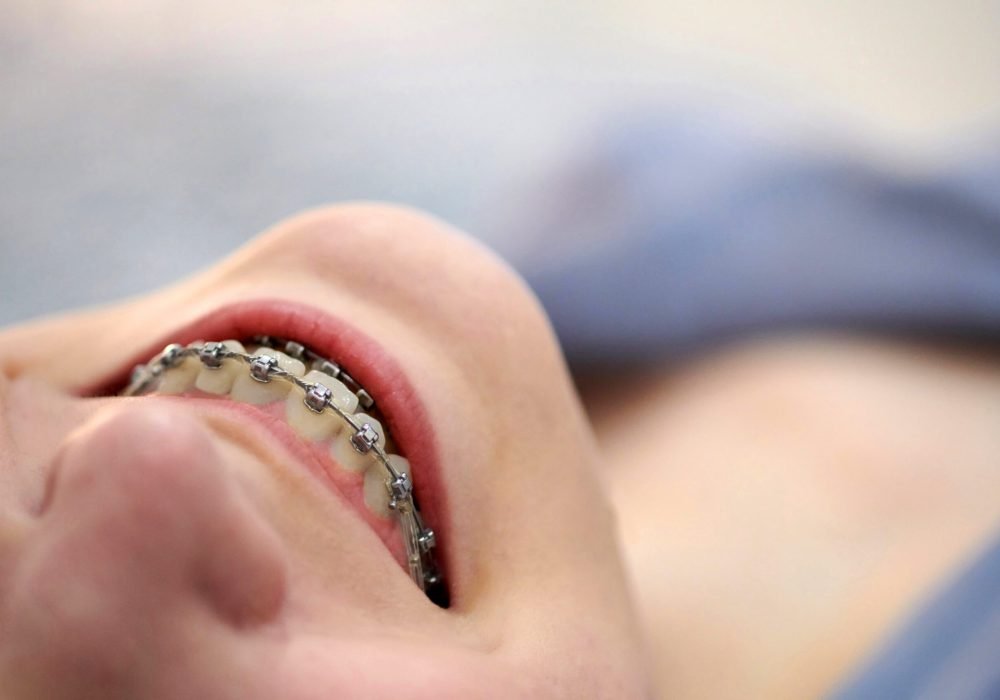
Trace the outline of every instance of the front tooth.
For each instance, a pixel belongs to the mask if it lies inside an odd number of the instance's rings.
[[[392,510],[389,505],[390,499],[387,483],[389,475],[385,467],[381,462],[376,460],[365,472],[364,479],[364,499],[367,506],[372,512],[381,517],[387,518],[391,516]],[[410,469],[408,460],[398,455],[387,455],[387,461],[392,465],[396,472],[409,474]]]
[[[195,379],[195,387],[203,392],[219,395],[227,394],[232,387],[235,379],[241,372],[245,372],[245,365],[238,359],[228,359],[223,361],[221,366],[217,368],[202,366]],[[245,353],[245,347],[237,340],[226,340],[221,343],[229,350],[234,352]]]
[[[330,437],[347,424],[334,412],[328,409],[319,414],[308,408],[305,402],[305,392],[296,386],[291,388],[286,403],[286,419],[290,426],[302,437],[308,440],[321,441]],[[351,413],[356,409],[358,399],[343,383],[318,370],[313,370],[304,375],[303,380],[311,384],[321,384],[332,392],[329,401],[346,413]]]
[[[241,402],[261,405],[284,399],[292,386],[290,382],[282,379],[274,378],[265,383],[258,381],[251,376],[249,367],[244,366],[243,371],[237,375],[230,391],[230,396],[233,400]],[[300,377],[304,374],[304,363],[281,352],[270,348],[262,347],[253,352],[253,356],[267,356],[275,358],[278,364],[278,368]]]
[[[331,443],[330,454],[334,461],[350,471],[360,472],[366,469],[376,458],[371,451],[365,454],[359,453],[352,443],[352,438],[355,432],[349,425],[345,425]],[[359,413],[352,416],[356,423],[361,426],[368,424],[378,434],[377,445],[384,449],[385,441],[384,431],[379,421],[363,413]]]

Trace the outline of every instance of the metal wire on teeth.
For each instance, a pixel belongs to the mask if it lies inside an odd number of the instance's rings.
[[[251,377],[263,384],[275,379],[286,380],[303,391],[305,407],[317,414],[330,409],[343,419],[354,432],[351,438],[352,447],[361,454],[372,454],[387,472],[385,482],[389,497],[389,506],[398,516],[407,553],[407,563],[411,577],[433,602],[446,608],[448,602],[448,593],[434,557],[436,534],[424,525],[414,500],[412,480],[407,473],[396,470],[378,441],[381,436],[370,423],[361,421],[332,403],[332,392],[322,384],[309,382],[280,368],[275,358],[234,351],[219,342],[209,342],[199,346],[168,345],[146,365],[138,365],[133,371],[129,385],[122,393],[126,396],[140,395],[152,390],[163,373],[179,365],[184,359],[196,356],[208,369],[219,369],[225,360],[236,360],[248,365]],[[337,365],[294,341],[284,341],[268,336],[256,336],[251,340],[260,345],[280,350],[345,383],[359,397],[359,404],[367,410],[374,409],[374,401],[367,391]]]
[[[298,342],[265,335],[259,335],[252,338],[253,342],[282,352],[305,363],[312,369],[318,370],[342,382],[358,397],[360,406],[364,409],[369,411],[374,409],[374,400],[366,390],[337,364],[317,354]]]

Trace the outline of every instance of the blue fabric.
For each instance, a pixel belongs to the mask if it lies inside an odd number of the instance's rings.
[[[960,576],[895,635],[893,639],[856,676],[834,695],[835,700],[883,700],[887,698],[927,699],[940,698],[1000,698],[1000,539],[966,572]]]
[[[541,227],[564,236],[571,243],[521,267],[548,312],[572,364],[658,360],[760,329],[781,326],[849,326],[1000,339],[1000,153],[944,175],[910,180],[854,158],[789,145],[776,147],[770,140],[726,126],[631,123],[602,140],[592,156],[576,167],[573,187],[548,187],[562,198],[531,218]]]

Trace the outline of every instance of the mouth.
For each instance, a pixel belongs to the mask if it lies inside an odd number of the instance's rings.
[[[138,396],[154,394],[219,404],[268,428],[282,444],[297,443],[295,452],[310,455],[381,536],[393,530],[402,538],[404,565],[414,582],[434,604],[448,608],[449,594],[439,562],[442,552],[440,532],[446,505],[434,438],[427,412],[399,364],[381,345],[341,319],[295,302],[264,300],[230,305],[173,332],[135,356],[139,362],[126,382],[126,368],[91,394]]]

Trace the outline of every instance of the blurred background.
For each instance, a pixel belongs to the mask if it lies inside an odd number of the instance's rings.
[[[653,198],[690,223],[749,180],[774,152],[788,159],[831,153],[900,178],[935,177],[996,148],[1000,108],[1000,3],[990,0],[867,0],[593,1],[561,2],[224,2],[176,0],[2,0],[0,15],[0,324],[145,291],[212,263],[273,222],[302,208],[345,199],[383,199],[421,207],[478,236],[531,276],[544,251],[578,251],[613,238],[633,223],[631,196]],[[675,170],[671,180],[621,193],[609,184],[653,151]],[[591,206],[581,219],[580,201]]]

